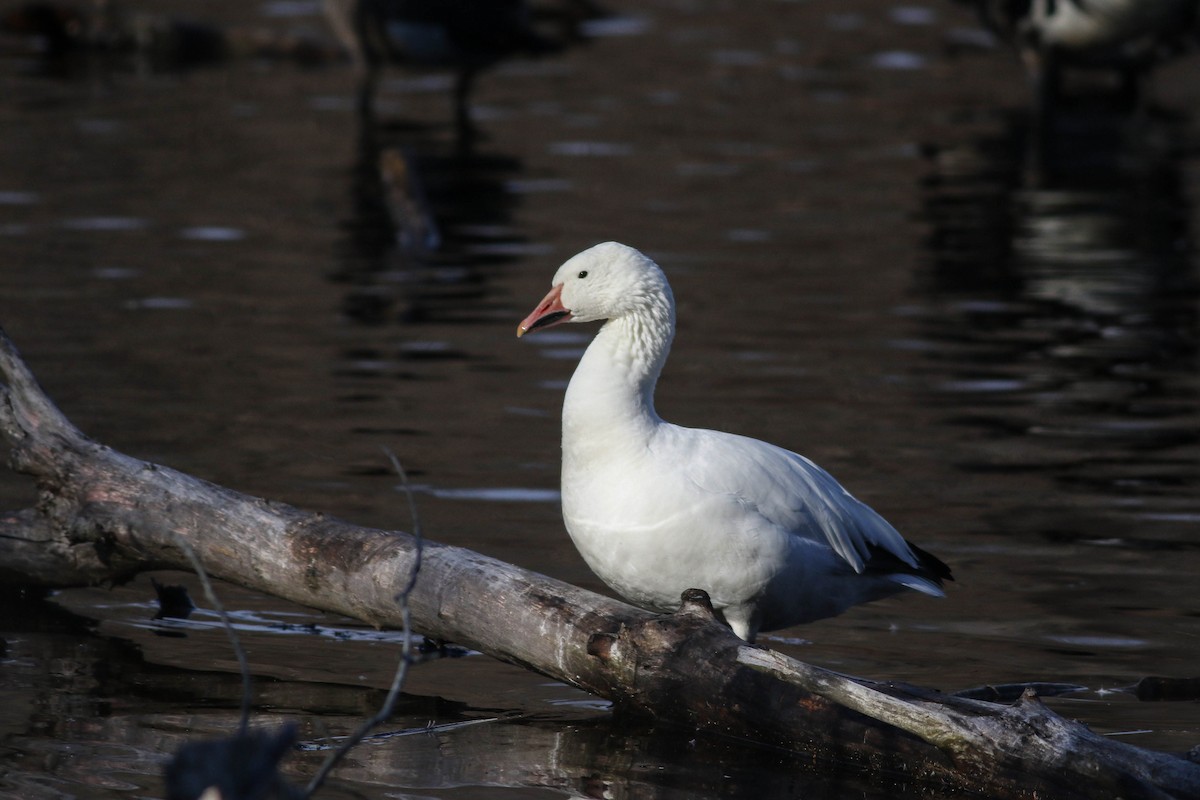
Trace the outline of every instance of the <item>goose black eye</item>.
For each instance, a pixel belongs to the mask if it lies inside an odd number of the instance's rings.
[[[583,279],[587,277],[588,276],[588,272],[587,270],[583,270],[578,273],[578,278]]]

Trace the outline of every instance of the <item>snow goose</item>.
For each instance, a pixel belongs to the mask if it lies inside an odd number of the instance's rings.
[[[1115,69],[1122,75],[1127,93],[1137,99],[1141,77],[1158,62],[1185,49],[1196,34],[1195,24],[1200,4],[1197,0],[961,0],[976,7],[984,23],[995,32],[1018,46],[1034,86],[1036,108],[1041,114],[1052,113],[1060,90],[1062,66],[1072,66]]]
[[[567,388],[562,415],[562,509],[567,531],[590,568],[620,595],[643,607],[663,611],[677,609],[686,588],[705,589],[718,612],[739,636],[751,642],[759,630],[773,630],[838,614],[852,606],[910,588],[939,598],[950,571],[943,562],[904,540],[881,516],[846,492],[833,477],[805,457],[755,439],[711,430],[684,428],[663,421],[654,410],[654,390],[675,333],[675,303],[665,275],[654,262],[634,248],[611,242],[594,246],[566,261],[554,276],[551,291],[518,327],[518,336],[568,322],[605,321],[581,359]]]

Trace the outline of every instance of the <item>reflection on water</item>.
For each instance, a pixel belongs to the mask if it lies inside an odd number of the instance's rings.
[[[585,719],[573,724],[534,719],[467,726],[408,739],[403,747],[389,747],[376,755],[366,746],[355,765],[340,774],[361,784],[431,790],[468,786],[541,788],[574,796],[605,798],[687,798],[803,797],[824,800],[879,794],[899,798],[923,796],[893,776],[853,777],[839,774],[827,763],[804,763],[782,754],[739,748],[735,743],[689,736],[686,732],[658,727],[622,726],[607,718]]]
[[[1112,135],[1097,136],[1092,128],[1058,142],[1058,150],[1071,153],[1048,174],[1031,172],[1024,158],[1024,129],[1020,119],[1003,118],[998,130],[936,153],[925,188],[924,209],[929,225],[929,263],[921,279],[932,306],[915,312],[931,364],[931,399],[945,407],[953,423],[979,429],[978,449],[965,468],[1048,473],[1063,490],[1085,495],[1098,506],[1119,509],[1127,524],[1110,521],[1102,528],[1087,513],[1046,522],[1052,533],[1063,536],[1141,538],[1147,527],[1138,523],[1139,509],[1152,496],[1154,508],[1176,510],[1182,521],[1200,519],[1200,505],[1194,498],[1197,469],[1194,446],[1200,436],[1196,372],[1200,312],[1189,221],[1191,212],[1180,172],[1182,124],[1177,120],[1151,119],[1132,124],[1101,120]],[[1153,536],[1158,544],[1192,545],[1190,530],[1180,526]]]
[[[874,791],[893,797],[930,796],[893,783],[887,774],[867,778],[837,774],[832,766],[667,728],[623,722],[581,695],[553,703],[554,714],[455,703],[418,692],[404,694],[392,718],[355,749],[321,797],[391,796],[387,792],[443,790],[470,787],[545,789],[578,796],[632,798],[799,796],[830,799]],[[6,756],[2,788],[28,800],[76,796],[73,786],[88,784],[90,796],[156,793],[167,757],[186,742],[229,735],[237,728],[242,684],[235,672],[184,670],[147,661],[141,651],[171,652],[183,663],[206,648],[219,649],[225,633],[194,626],[186,637],[154,642],[144,639],[156,625],[147,604],[129,602],[118,611],[117,624],[134,624],[141,632],[141,646],[91,634],[86,624],[48,602],[7,598],[0,623],[10,638],[0,679],[0,728]],[[300,745],[280,766],[293,785],[303,785],[325,759],[329,745],[350,732],[383,701],[382,689],[323,683],[319,666],[310,672],[299,662],[290,676],[254,681],[253,727],[274,729],[291,720],[299,726]],[[296,636],[322,636],[318,626],[296,625],[269,632],[253,621],[238,625],[254,659],[269,661],[297,648]],[[368,640],[349,636],[342,648],[366,647]],[[71,758],[76,751],[87,751],[88,759]]]
[[[342,223],[345,233],[338,266],[329,279],[346,287],[343,308],[350,320],[365,324],[404,321],[463,321],[461,309],[483,293],[488,269],[510,262],[530,245],[511,226],[512,212],[520,197],[508,189],[508,182],[522,171],[519,160],[501,155],[462,149],[424,128],[392,128],[364,114],[361,119],[358,155],[352,182],[354,217]]]

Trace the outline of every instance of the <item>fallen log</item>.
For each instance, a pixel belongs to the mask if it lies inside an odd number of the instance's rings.
[[[833,759],[842,765],[889,772],[952,790],[976,791],[995,798],[1192,798],[1200,796],[1200,763],[1104,738],[1046,708],[1031,691],[1011,706],[947,695],[913,686],[845,677],[745,643],[716,621],[703,592],[690,590],[679,613],[659,616],[468,550],[424,541],[420,574],[408,601],[414,627],[428,636],[468,646],[611,700],[618,710],[790,750],[803,760]],[[62,587],[122,582],[147,569],[189,569],[181,539],[213,576],[305,605],[350,616],[384,628],[402,626],[396,595],[407,581],[418,549],[415,538],[400,532],[372,529],[243,494],[125,455],[91,440],[73,426],[42,391],[6,335],[0,332],[0,436],[9,446],[11,467],[36,479],[39,497],[34,508],[0,514],[0,580],[10,585]]]

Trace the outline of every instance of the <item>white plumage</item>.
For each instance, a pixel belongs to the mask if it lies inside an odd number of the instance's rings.
[[[1186,34],[1186,25],[1192,22],[1198,4],[1195,0],[1074,0],[1032,0],[1026,25],[1047,46],[1058,47],[1071,52],[1081,53],[1126,45],[1138,45],[1148,51],[1157,43]],[[1143,38],[1150,40],[1142,45],[1137,41]]]
[[[518,335],[566,322],[606,321],[580,361],[567,390],[563,410],[562,504],[565,524],[577,548],[593,571],[618,593],[644,608],[667,611],[677,608],[684,589],[703,588],[735,633],[751,642],[758,630],[772,630],[837,614],[852,606],[909,588],[942,597],[941,581],[951,576],[944,563],[905,541],[883,518],[845,491],[832,476],[804,457],[752,438],[667,424],[654,411],[653,394],[675,332],[675,303],[665,276],[655,263],[633,248],[612,242],[595,246],[568,260],[555,275],[551,292],[518,328]]]
[[[1038,106],[1051,111],[1061,80],[1059,73],[1064,66],[1114,69],[1123,74],[1129,91],[1135,91],[1141,76],[1156,64],[1182,52],[1193,49],[1198,32],[1196,25],[1200,0],[959,0],[977,8],[984,23],[995,32],[1018,46],[1038,92]]]

